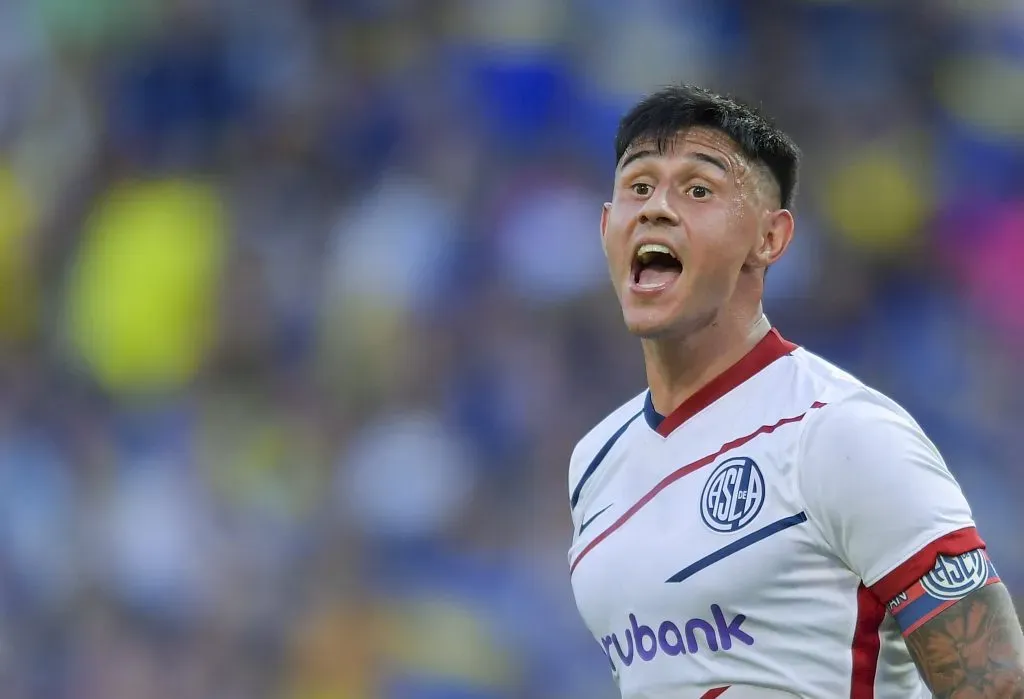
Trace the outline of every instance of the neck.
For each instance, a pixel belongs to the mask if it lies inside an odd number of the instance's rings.
[[[642,340],[648,382],[654,407],[661,415],[668,415],[708,383],[746,355],[766,336],[771,327],[759,305],[753,317],[724,317],[685,337],[649,339]]]

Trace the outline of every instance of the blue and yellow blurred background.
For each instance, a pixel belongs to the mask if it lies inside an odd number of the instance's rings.
[[[568,587],[567,460],[574,442],[606,412],[644,387],[640,352],[624,331],[605,274],[596,225],[613,170],[612,136],[619,115],[643,92],[672,81],[697,81],[759,103],[796,137],[806,154],[796,242],[768,279],[767,311],[783,333],[891,394],[920,418],[963,484],[1004,579],[1024,593],[1024,466],[1024,4],[1017,0],[906,0],[895,2],[740,0],[0,0],[0,694],[7,699],[605,699],[615,695],[605,660],[578,620]]]

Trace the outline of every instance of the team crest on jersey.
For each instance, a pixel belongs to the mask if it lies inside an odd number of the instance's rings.
[[[719,464],[705,486],[701,497],[701,515],[706,525],[715,532],[728,533],[738,531],[755,519],[764,504],[765,496],[764,478],[758,466],[752,459],[745,457],[736,457]]]
[[[945,600],[959,600],[969,593],[984,586],[989,578],[988,563],[982,550],[975,550],[956,557],[939,556],[935,566],[920,582],[927,593],[934,597]]]

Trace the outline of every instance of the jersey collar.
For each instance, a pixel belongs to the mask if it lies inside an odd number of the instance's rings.
[[[644,407],[644,417],[650,427],[663,437],[667,437],[676,429],[692,417],[751,378],[778,359],[793,352],[798,346],[783,338],[773,327],[764,338],[746,355],[735,364],[713,379],[680,405],[670,415],[662,416],[654,407],[650,391],[647,392]]]

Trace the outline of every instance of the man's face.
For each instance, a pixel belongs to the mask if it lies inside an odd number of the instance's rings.
[[[660,153],[653,142],[635,142],[626,151],[617,168],[612,201],[603,207],[602,234],[613,285],[620,301],[626,325],[631,332],[642,337],[684,336],[713,322],[731,298],[742,273],[762,274],[762,263],[779,256],[765,251],[767,233],[777,215],[777,190],[764,170],[750,162],[728,136],[714,129],[699,127],[679,133]]]

